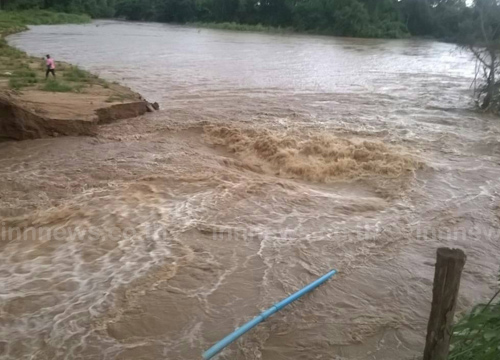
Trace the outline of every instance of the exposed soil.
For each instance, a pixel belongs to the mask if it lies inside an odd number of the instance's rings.
[[[109,122],[114,120],[134,117],[144,114],[148,109],[148,102],[138,99],[116,104],[106,104],[101,96],[89,94],[83,95],[66,93],[62,94],[56,93],[44,93],[36,91],[31,91],[18,96],[0,94],[0,138],[7,138],[21,140],[63,135],[95,135],[96,125],[100,122]]]

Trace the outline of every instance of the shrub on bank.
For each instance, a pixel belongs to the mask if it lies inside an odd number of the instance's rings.
[[[470,313],[465,316],[454,326],[451,344],[451,351],[448,360],[496,360],[500,359],[500,301],[496,299],[500,294],[500,289],[491,299],[488,303],[477,305]]]

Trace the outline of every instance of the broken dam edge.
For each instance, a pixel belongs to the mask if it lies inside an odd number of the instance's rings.
[[[22,140],[42,138],[62,135],[71,136],[77,136],[81,135],[92,136],[97,134],[97,124],[108,123],[118,120],[136,117],[144,114],[152,109],[152,105],[144,100],[135,100],[116,104],[112,104],[95,110],[95,116],[90,119],[58,119],[36,113],[8,94],[0,94],[0,138],[4,138],[16,140]]]

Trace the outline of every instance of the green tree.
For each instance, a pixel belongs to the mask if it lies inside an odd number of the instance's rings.
[[[423,36],[431,36],[435,30],[435,18],[434,18],[431,5],[428,0],[402,0],[400,6],[403,19],[405,24],[412,35]]]
[[[477,88],[477,99],[483,109],[491,110],[497,112],[500,110],[500,98],[498,77],[500,69],[500,6],[496,0],[476,0],[474,8],[470,17],[460,24],[460,31],[458,40],[462,47],[468,50],[475,58],[478,64],[477,68],[482,71],[482,80]]]
[[[115,12],[116,16],[124,17],[129,20],[137,21],[142,20],[156,20],[157,14],[157,8],[155,2],[151,0],[123,0],[118,2],[115,6]]]
[[[367,10],[363,4],[357,0],[340,0],[335,2],[336,6],[334,12],[333,17],[335,33],[342,36],[369,36],[369,31],[370,17]]]
[[[425,36],[434,37],[451,41],[457,41],[457,35],[462,27],[474,17],[475,3],[472,8],[466,6],[466,0],[0,0],[0,5],[6,9],[48,8],[60,11],[89,14],[93,17],[123,17],[130,20],[140,20],[174,22],[200,21],[205,22],[234,22],[253,25],[259,24],[280,27],[291,27],[300,31],[310,31],[344,36],[400,38],[408,35]]]
[[[300,30],[327,30],[333,28],[333,22],[334,2],[325,0],[301,0],[295,4],[292,23],[294,27]]]
[[[184,23],[195,19],[196,11],[196,4],[194,0],[163,0],[163,2],[159,4],[158,9],[158,20],[168,22],[180,23]]]
[[[212,21],[221,22],[229,22],[237,20],[237,14],[239,6],[239,0],[213,0],[209,2],[208,8],[210,11],[210,17]]]

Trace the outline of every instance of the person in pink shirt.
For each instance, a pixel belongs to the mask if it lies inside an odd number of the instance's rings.
[[[55,64],[54,60],[49,56],[51,55],[46,55],[46,67],[47,65],[46,72],[46,80],[48,77],[50,72],[52,74],[54,78],[56,77],[55,72]]]

